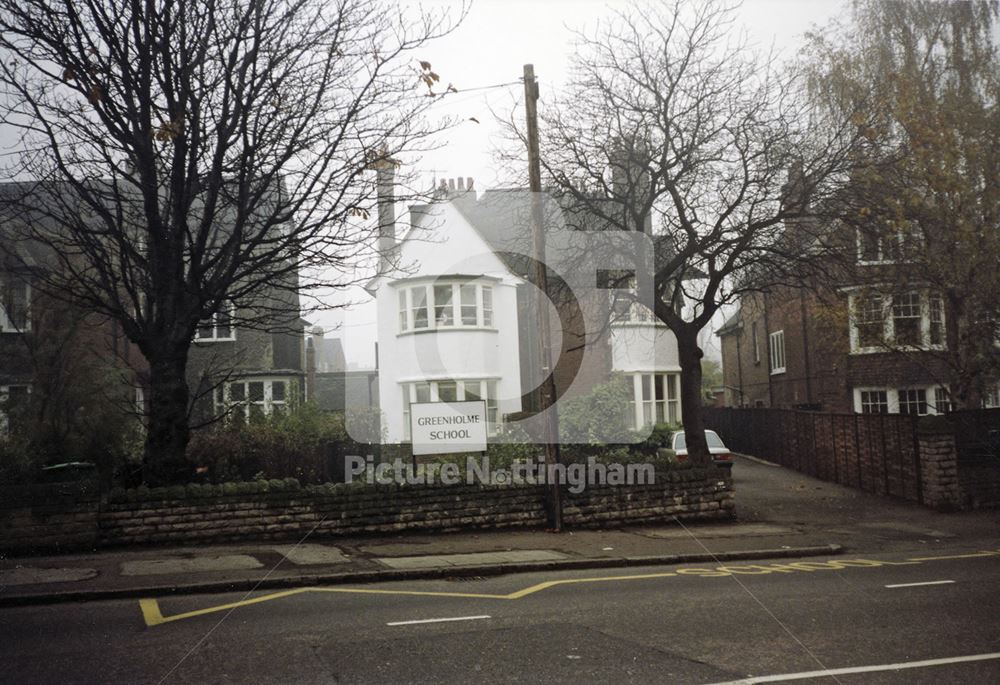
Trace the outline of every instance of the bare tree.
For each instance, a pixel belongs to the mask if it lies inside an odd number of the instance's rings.
[[[4,231],[49,246],[55,265],[35,272],[36,286],[85,310],[117,320],[148,361],[151,389],[146,464],[153,468],[182,459],[189,436],[189,389],[185,376],[189,348],[199,322],[229,307],[231,302],[271,301],[268,321],[281,309],[286,324],[300,316],[280,295],[340,278],[299,283],[299,272],[325,273],[355,260],[366,244],[375,197],[372,166],[382,166],[402,151],[421,147],[433,131],[421,115],[431,99],[419,81],[432,84],[438,77],[412,53],[449,28],[446,17],[421,14],[366,0],[156,0],[139,4],[107,0],[1,0],[0,5],[0,93],[3,125],[21,133],[21,150],[4,175],[21,183],[6,187]]]
[[[864,117],[865,146],[858,146],[857,171],[837,208],[837,218],[849,231],[845,254],[854,282],[872,286],[864,300],[871,316],[872,304],[887,305],[896,296],[927,288],[934,320],[924,342],[916,335],[879,336],[878,346],[918,359],[948,387],[956,407],[979,407],[984,392],[1000,379],[1000,305],[996,296],[1000,283],[1000,70],[995,31],[1000,5],[996,0],[950,2],[875,0],[857,0],[848,18],[810,36],[807,55],[814,101],[835,115]],[[884,291],[888,282],[896,293]]]
[[[649,273],[637,273],[638,290],[651,289],[653,315],[676,335],[680,359],[683,420],[693,458],[708,460],[702,415],[702,355],[697,338],[722,305],[749,291],[797,279],[806,263],[816,258],[823,244],[808,218],[843,178],[857,130],[848,124],[817,126],[816,115],[800,97],[795,74],[779,69],[772,58],[755,54],[733,30],[733,8],[717,3],[677,1],[656,7],[638,6],[621,12],[592,35],[581,35],[571,83],[543,108],[543,166],[549,182],[583,211],[614,229],[650,232],[655,245]]]

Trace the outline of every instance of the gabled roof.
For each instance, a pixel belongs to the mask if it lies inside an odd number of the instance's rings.
[[[727,319],[724,323],[715,333],[715,335],[721,337],[735,333],[742,328],[742,309],[738,309],[732,316]]]

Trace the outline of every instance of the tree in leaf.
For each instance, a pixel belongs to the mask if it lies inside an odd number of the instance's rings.
[[[983,394],[1000,376],[1000,302],[995,295],[1000,289],[1000,96],[1000,57],[997,52],[996,25],[1000,4],[996,0],[944,1],[856,0],[847,19],[810,35],[805,56],[813,101],[833,115],[853,118],[865,140],[856,150],[856,170],[836,210],[836,219],[857,234],[857,243],[849,239],[848,261],[878,263],[866,269],[873,284],[892,283],[898,291],[926,289],[944,306],[934,317],[943,324],[943,340],[933,334],[931,353],[920,358],[942,362],[948,376],[938,380],[950,387],[952,402],[959,407],[979,407]],[[906,352],[896,340],[884,340],[885,349]]]

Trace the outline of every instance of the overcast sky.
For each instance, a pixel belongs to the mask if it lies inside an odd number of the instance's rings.
[[[473,177],[478,191],[501,184],[493,154],[500,141],[500,128],[490,109],[503,116],[520,115],[523,87],[519,82],[524,64],[533,63],[540,88],[540,110],[545,108],[547,94],[564,82],[573,52],[574,30],[592,28],[617,7],[625,7],[627,3],[604,0],[474,0],[466,18],[454,32],[429,46],[419,58],[429,61],[445,85],[452,82],[459,91],[434,104],[434,111],[463,121],[449,131],[440,148],[423,156],[412,171],[421,174],[421,184],[429,188],[435,178]],[[747,31],[749,41],[764,50],[772,48],[789,57],[802,45],[802,35],[814,25],[824,26],[832,17],[847,10],[847,0],[746,0],[738,12],[738,24]],[[339,324],[339,331],[330,331],[329,335],[342,337],[348,362],[364,367],[374,366],[374,326],[371,306],[344,311],[316,312],[307,318],[330,329]],[[708,332],[704,341],[708,357],[718,358],[718,341]],[[426,8],[447,8],[458,14],[461,2],[423,3]],[[354,302],[365,296],[358,290],[349,295]],[[477,89],[506,83],[514,84],[503,88]]]

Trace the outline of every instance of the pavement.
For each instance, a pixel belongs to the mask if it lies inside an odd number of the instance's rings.
[[[1000,510],[941,514],[913,504],[878,497],[819,480],[756,459],[739,457],[733,471],[738,515],[732,523],[683,524],[677,521],[654,525],[554,533],[536,529],[315,539],[308,537],[296,543],[248,543],[227,545],[106,549],[92,553],[45,556],[0,557],[0,606],[238,591],[401,580],[475,578],[523,572],[679,564],[692,562],[824,556],[841,552],[870,553],[967,549],[971,551],[1000,547]]]

